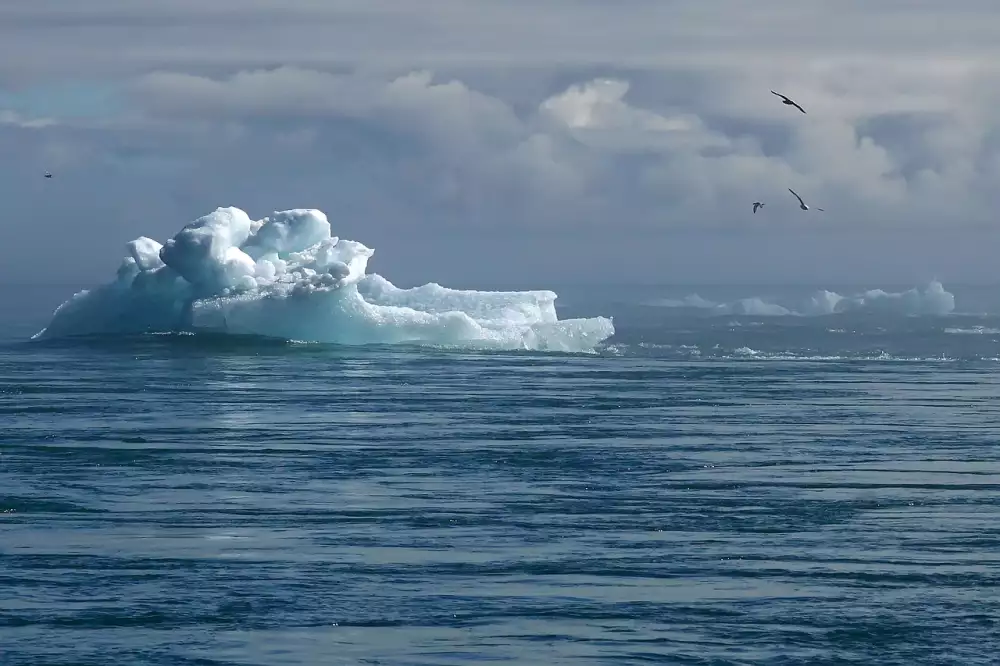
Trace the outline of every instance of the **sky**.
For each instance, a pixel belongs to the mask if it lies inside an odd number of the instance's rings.
[[[994,0],[554,0],[172,0],[155,4],[122,0],[35,0],[0,4],[0,282],[90,285],[112,279],[129,240],[144,235],[164,242],[185,224],[221,206],[238,206],[257,220],[276,210],[315,207],[327,213],[335,234],[375,248],[369,267],[402,287],[432,281],[458,288],[492,285],[543,289],[562,284],[854,284],[866,286],[1000,282],[995,253],[1000,244],[1000,5]],[[770,90],[790,95],[807,113],[785,106]],[[814,210],[802,211],[787,188],[797,191]]]

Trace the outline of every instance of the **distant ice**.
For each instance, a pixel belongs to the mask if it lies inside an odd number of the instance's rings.
[[[57,308],[49,325],[33,337],[44,338],[86,334],[185,331],[206,331],[263,336],[310,342],[351,344],[404,343],[473,348],[546,350],[574,352],[591,351],[615,332],[611,319],[603,317],[559,320],[554,306],[556,294],[550,291],[498,292],[448,289],[434,283],[402,290],[377,274],[366,274],[367,263],[374,251],[361,243],[334,237],[326,214],[316,209],[285,210],[256,222],[237,207],[220,208],[187,225],[162,245],[144,236],[130,242],[115,280],[94,289],[81,291]]]
[[[852,296],[844,296],[835,292],[824,290],[818,291],[801,303],[789,308],[757,297],[746,298],[730,302],[717,303],[693,294],[681,299],[661,299],[648,304],[654,306],[676,308],[691,308],[703,310],[716,315],[787,316],[812,316],[829,315],[850,312],[865,312],[908,315],[948,315],[955,309],[955,296],[946,290],[940,282],[932,281],[923,289],[915,288],[900,292],[887,292],[880,289],[869,290]]]

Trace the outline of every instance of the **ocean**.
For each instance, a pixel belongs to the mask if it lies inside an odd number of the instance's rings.
[[[222,334],[149,334],[30,340],[74,288],[5,288],[0,336],[0,665],[13,665],[546,664],[995,664],[1000,644],[1000,288],[945,286],[943,292],[908,285],[865,296],[863,288],[825,287],[847,301],[805,287],[555,287],[560,318],[612,316],[616,333],[592,353],[476,350],[395,345],[319,345]]]

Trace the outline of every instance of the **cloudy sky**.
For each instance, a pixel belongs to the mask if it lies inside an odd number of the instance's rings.
[[[90,284],[113,276],[127,241],[142,234],[164,241],[187,222],[220,206],[237,205],[256,219],[280,208],[317,207],[329,214],[335,233],[376,248],[371,268],[402,286],[432,280],[456,287],[500,284],[540,287],[573,283],[803,283],[912,284],[938,278],[948,283],[997,281],[1000,243],[1000,4],[991,0],[183,0],[34,0],[0,3],[0,281]],[[784,92],[806,107],[806,115],[782,104],[768,90]],[[788,186],[825,212],[799,210]],[[754,216],[749,205],[757,199],[767,205]]]

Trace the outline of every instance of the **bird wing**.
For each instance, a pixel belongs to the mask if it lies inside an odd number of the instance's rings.
[[[818,211],[825,212],[823,208],[817,208],[813,208]]]
[[[789,191],[799,200],[800,204],[804,205],[804,203],[801,197],[790,188],[789,187]]]
[[[788,97],[784,95],[771,90],[770,92],[775,95],[780,97],[789,104],[794,106],[798,109],[805,114],[806,112],[802,107]]]

